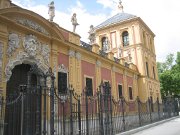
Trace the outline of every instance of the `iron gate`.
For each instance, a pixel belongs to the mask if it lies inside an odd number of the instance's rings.
[[[146,102],[142,103],[138,97],[132,101],[128,101],[123,97],[116,101],[111,94],[111,88],[109,83],[101,83],[97,90],[94,91],[94,95],[89,96],[87,89],[82,90],[82,94],[76,94],[76,93],[72,86],[68,86],[66,93],[58,93],[54,86],[54,82],[55,78],[53,74],[51,69],[45,74],[40,70],[38,69],[37,65],[33,65],[27,75],[27,83],[19,86],[18,90],[14,93],[9,95],[5,98],[1,97],[0,100],[0,135],[113,135],[117,133],[122,132],[127,130],[163,119],[175,116],[177,116],[179,112],[180,102],[179,98],[173,98],[171,97],[164,99],[162,103],[160,103],[158,98],[154,103],[150,99]]]

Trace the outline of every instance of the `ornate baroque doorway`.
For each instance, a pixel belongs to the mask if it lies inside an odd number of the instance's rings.
[[[27,64],[22,64],[14,67],[12,71],[12,75],[10,79],[7,83],[6,99],[5,120],[4,131],[4,135],[40,135],[41,129],[41,90],[40,79],[38,75],[38,72],[31,72],[32,68],[32,66]],[[22,89],[23,85],[26,88]]]

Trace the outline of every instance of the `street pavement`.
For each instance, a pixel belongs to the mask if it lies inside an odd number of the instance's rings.
[[[166,122],[156,126],[143,130],[134,134],[130,134],[133,135],[180,135],[180,118],[175,118],[177,119],[174,119],[170,121]]]

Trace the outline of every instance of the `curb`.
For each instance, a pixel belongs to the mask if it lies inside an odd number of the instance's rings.
[[[132,135],[133,134],[141,131],[147,129],[161,124],[172,120],[178,118],[180,118],[180,116],[175,116],[177,117],[173,117],[168,119],[163,120],[150,124],[140,127],[127,131],[122,133],[116,134],[117,135]]]

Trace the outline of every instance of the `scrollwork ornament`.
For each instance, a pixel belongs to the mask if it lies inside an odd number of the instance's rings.
[[[49,65],[49,60],[50,50],[49,45],[43,44],[42,47],[42,55],[44,59],[45,63],[45,64]]]
[[[69,56],[71,57],[75,57],[75,51],[71,50],[69,50]]]
[[[62,64],[60,66],[59,64],[58,71],[59,72],[68,73],[68,71],[66,67]]]
[[[13,33],[12,32],[9,36],[8,46],[7,53],[7,54],[9,57],[12,56],[12,55],[15,50],[15,49],[19,48],[19,36],[17,34]]]
[[[25,52],[20,51],[18,55],[17,54],[16,58],[12,59],[9,60],[5,68],[5,74],[6,80],[7,82],[10,78],[12,74],[12,70],[15,66],[23,63],[32,65],[35,64],[45,73],[47,71],[48,67],[45,63],[44,65],[43,59],[42,57],[38,57],[38,56],[33,58],[29,57],[29,55]]]
[[[98,60],[97,59],[96,64],[99,68],[101,66],[101,62]]]
[[[81,60],[81,54],[78,52],[76,52],[76,55],[75,53],[77,60]]]

